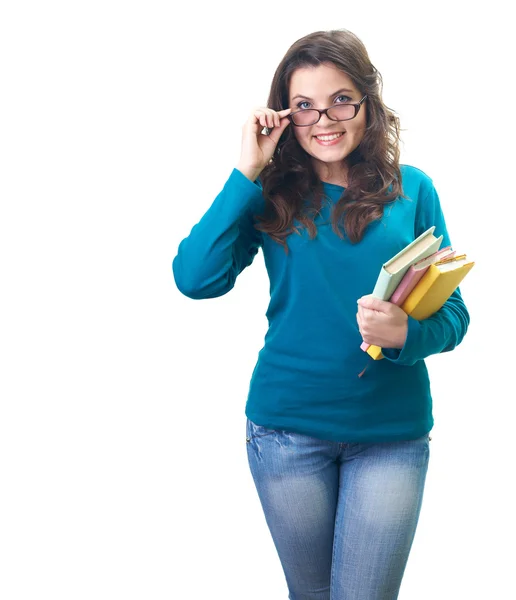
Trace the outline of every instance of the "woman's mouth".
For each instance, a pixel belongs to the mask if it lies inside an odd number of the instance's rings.
[[[319,144],[324,146],[328,146],[337,144],[344,136],[344,132],[334,134],[330,135],[314,136],[314,137]]]

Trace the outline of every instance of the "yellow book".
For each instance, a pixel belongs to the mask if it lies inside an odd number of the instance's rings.
[[[417,320],[422,320],[431,316],[441,308],[460,284],[475,263],[471,261],[464,254],[441,260],[431,265],[421,279],[408,296],[401,307],[407,314]],[[366,352],[375,360],[383,358],[381,350],[378,346],[371,345]]]
[[[368,354],[375,360],[383,359],[384,358],[381,350],[381,347],[374,345],[369,345],[368,349],[366,350],[367,354]]]

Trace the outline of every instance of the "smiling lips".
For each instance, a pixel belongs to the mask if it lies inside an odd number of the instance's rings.
[[[329,135],[325,135],[313,136],[320,145],[332,145],[338,143],[343,136],[345,132],[342,132]]]
[[[325,141],[327,141],[331,139],[335,139],[335,137],[339,137],[344,134],[342,133],[344,132],[336,132],[338,133],[326,134],[320,134],[313,137],[316,137]]]

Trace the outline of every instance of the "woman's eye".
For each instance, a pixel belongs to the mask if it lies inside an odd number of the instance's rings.
[[[336,99],[341,98],[347,99],[343,102],[351,100],[351,98],[345,95],[341,95],[336,98]]]
[[[339,103],[347,102],[351,100],[351,98],[345,95],[339,95],[335,100],[341,99],[343,100]],[[308,108],[301,105],[307,104],[310,105],[310,102],[306,101],[302,101],[297,104],[297,107],[301,109]]]

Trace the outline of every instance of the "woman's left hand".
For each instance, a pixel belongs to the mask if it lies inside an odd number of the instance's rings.
[[[366,295],[358,300],[358,305],[357,320],[360,333],[365,343],[378,346],[382,348],[391,348],[402,349],[406,339],[408,328],[408,316],[401,308],[394,304],[386,301],[381,300],[370,295]]]

